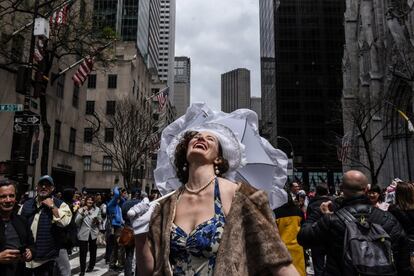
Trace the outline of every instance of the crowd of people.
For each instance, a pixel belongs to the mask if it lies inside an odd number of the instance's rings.
[[[21,275],[50,276],[54,275],[67,276],[71,275],[70,255],[77,254],[80,265],[80,275],[93,271],[96,261],[98,246],[105,247],[105,261],[111,270],[118,272],[124,271],[124,275],[134,275],[133,270],[134,244],[121,244],[120,236],[129,230],[132,235],[131,224],[127,215],[129,208],[142,201],[149,201],[146,193],[134,188],[129,195],[125,189],[115,187],[109,195],[98,193],[93,194],[78,192],[73,189],[67,189],[61,192],[55,192],[55,183],[51,176],[41,176],[36,186],[36,196],[32,198],[24,197],[17,204],[17,187],[14,181],[6,179],[0,180],[0,267],[1,275]],[[153,193],[148,197],[154,200],[159,194]],[[87,263],[87,255],[89,251],[89,260]]]
[[[124,271],[125,276],[168,275],[272,275],[287,276],[306,275],[306,267],[313,267],[315,275],[414,275],[414,184],[397,180],[384,191],[378,186],[369,184],[368,178],[360,171],[352,170],[344,173],[340,194],[331,195],[326,184],[322,183],[315,187],[315,191],[305,192],[298,182],[289,183],[286,203],[272,211],[267,193],[242,181],[229,181],[228,175],[244,165],[244,146],[229,129],[219,124],[210,123],[201,126],[187,129],[175,137],[167,150],[171,166],[167,170],[174,170],[179,184],[176,190],[158,199],[156,195],[149,196],[137,189],[129,192],[115,185],[110,195],[79,193],[71,189],[56,193],[54,180],[47,175],[41,177],[36,184],[36,195],[32,198],[25,197],[18,205],[16,183],[8,179],[0,180],[0,275],[28,275],[33,276],[72,275],[68,257],[79,249],[80,276],[94,270],[98,245],[105,246],[105,261],[111,271]],[[89,251],[89,262],[85,259]]]
[[[414,183],[406,182],[396,178],[391,185],[383,189],[376,185],[370,185],[367,177],[360,171],[352,170],[345,173],[338,193],[330,193],[327,183],[321,183],[316,186],[314,191],[307,193],[303,190],[300,182],[291,182],[288,187],[288,202],[274,211],[280,235],[287,247],[293,259],[293,263],[301,275],[306,275],[306,267],[314,276],[329,275],[365,275],[359,271],[355,269],[355,264],[346,263],[347,258],[351,261],[356,262],[357,254],[350,256],[353,242],[355,246],[354,253],[374,246],[375,240],[371,234],[371,229],[375,228],[383,241],[376,250],[387,252],[387,243],[389,243],[389,260],[382,260],[384,264],[389,263],[389,268],[385,265],[381,268],[374,259],[370,265],[370,256],[380,259],[381,256],[372,252],[366,252],[360,266],[367,270],[374,270],[379,272],[369,275],[414,275]],[[354,224],[366,231],[357,230],[355,240],[351,241],[352,228]],[[369,232],[371,236],[369,240],[365,240]]]

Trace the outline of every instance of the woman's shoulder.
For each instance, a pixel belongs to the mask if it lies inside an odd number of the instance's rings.
[[[223,186],[225,192],[226,191],[232,196],[239,196],[248,198],[250,201],[256,205],[261,205],[265,203],[266,205],[268,202],[268,198],[267,193],[262,190],[259,190],[247,183],[243,182],[233,182],[229,180],[225,179],[222,179],[222,186],[220,186],[220,190]],[[232,184],[233,185],[228,185],[228,184]]]
[[[239,187],[239,183],[233,182],[225,178],[218,178],[219,182],[220,192],[223,193],[235,194]]]

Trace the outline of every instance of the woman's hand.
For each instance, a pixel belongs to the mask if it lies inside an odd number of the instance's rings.
[[[138,217],[135,217],[135,219],[131,220],[135,236],[136,235],[146,233],[149,231],[149,224],[151,217],[152,214],[154,210],[159,204],[158,202],[154,201],[150,203],[148,208],[146,209],[144,213],[141,212],[142,215]]]
[[[150,205],[148,201],[141,201],[129,209],[127,213],[128,217],[132,220],[141,215],[145,213],[149,209]]]

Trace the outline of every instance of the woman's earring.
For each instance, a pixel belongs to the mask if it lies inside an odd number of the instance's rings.
[[[215,167],[215,174],[218,175],[220,174],[220,171],[217,165]]]
[[[184,172],[187,170],[187,163],[185,163],[182,169]]]

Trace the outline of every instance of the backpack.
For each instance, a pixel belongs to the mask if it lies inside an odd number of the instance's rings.
[[[396,268],[394,262],[391,244],[391,239],[381,225],[368,221],[363,215],[358,221],[346,208],[342,208],[335,213],[344,223],[346,228],[344,238],[343,261],[343,275],[397,275]]]

